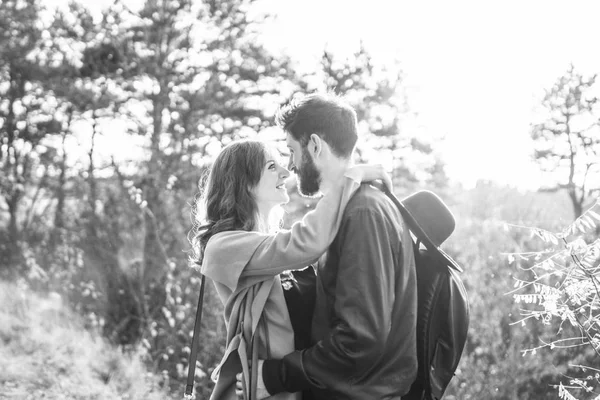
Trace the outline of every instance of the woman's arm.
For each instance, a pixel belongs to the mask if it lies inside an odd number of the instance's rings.
[[[282,231],[268,236],[259,245],[242,272],[241,277],[262,276],[274,276],[287,270],[301,269],[314,262],[325,252],[336,236],[345,207],[362,182],[381,178],[391,190],[391,180],[381,165],[364,165],[350,168],[346,173],[342,182],[331,189],[318,203],[314,210],[306,214],[302,220],[293,224],[290,230]]]
[[[336,183],[318,203],[314,210],[306,214],[302,220],[293,224],[290,230],[281,231],[275,234],[268,234],[252,231],[229,231],[216,234],[207,243],[201,272],[215,281],[219,282],[234,290],[239,286],[239,280],[245,278],[246,284],[251,284],[276,275],[287,270],[301,269],[314,262],[322,255],[334,239],[339,227],[344,209],[350,199],[362,182],[380,179],[391,189],[391,180],[381,165],[360,165],[349,169],[342,180]]]

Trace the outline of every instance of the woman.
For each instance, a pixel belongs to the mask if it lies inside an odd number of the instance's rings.
[[[345,205],[363,180],[388,179],[381,166],[359,166],[348,169],[343,180],[319,201],[316,208],[288,230],[273,232],[271,221],[274,209],[290,200],[284,184],[290,173],[278,161],[277,152],[260,141],[246,140],[233,143],[223,149],[212,166],[201,201],[197,206],[193,234],[194,261],[201,266],[202,273],[213,280],[218,294],[223,303],[227,329],[227,347],[222,360],[211,376],[217,382],[210,399],[236,399],[235,386],[237,373],[242,372],[246,399],[253,399],[256,388],[256,367],[258,359],[280,358],[294,350],[294,334],[286,304],[279,274],[288,270],[301,269],[314,262],[324,253],[335,237]],[[272,399],[297,400],[301,398],[299,393],[280,393]],[[201,211],[206,215],[199,219]]]

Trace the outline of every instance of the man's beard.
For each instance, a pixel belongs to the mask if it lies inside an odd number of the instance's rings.
[[[303,196],[308,197],[314,197],[319,191],[322,178],[320,172],[317,168],[313,160],[304,148],[302,152],[301,166],[296,170],[297,176],[299,193]]]

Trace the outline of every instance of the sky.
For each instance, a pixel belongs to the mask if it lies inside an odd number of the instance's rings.
[[[383,58],[397,57],[401,62],[410,91],[409,105],[419,116],[419,122],[424,130],[444,135],[446,139],[437,146],[446,162],[448,175],[470,187],[480,178],[529,189],[536,187],[543,179],[531,160],[532,148],[529,131],[544,93],[572,63],[582,72],[592,74],[600,71],[600,53],[597,49],[600,42],[600,2],[586,1],[399,1],[371,0],[361,1],[321,0],[287,1],[267,0],[280,17],[268,38],[283,44],[289,53],[308,62],[316,57],[325,44],[332,49],[349,52],[356,50],[361,39],[374,55]]]
[[[489,180],[522,188],[536,188],[543,179],[531,160],[532,148],[529,132],[544,92],[572,63],[584,74],[600,73],[600,25],[597,18],[600,13],[600,1],[536,1],[520,0],[489,1],[313,0],[259,0],[260,6],[278,17],[264,29],[261,38],[272,51],[289,54],[300,66],[310,67],[318,62],[319,56],[325,47],[341,55],[351,55],[362,41],[375,60],[383,62],[398,58],[404,72],[410,110],[416,113],[419,130],[436,136],[443,135],[446,139],[434,145],[445,162],[448,175],[466,186],[472,186],[479,180]],[[110,0],[97,0],[89,5],[97,10]],[[132,8],[140,4],[141,0],[131,0]],[[59,4],[64,0],[47,0]]]

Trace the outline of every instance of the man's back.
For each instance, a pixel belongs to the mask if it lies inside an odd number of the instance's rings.
[[[314,380],[315,386],[325,386],[330,389],[314,389],[317,399],[397,399],[408,391],[417,373],[416,342],[416,312],[417,308],[416,277],[410,234],[404,226],[400,213],[395,206],[383,192],[369,185],[363,185],[351,200],[345,210],[341,227],[329,250],[326,262],[319,265],[317,277],[317,298],[312,330],[312,337],[315,345],[307,351],[303,358],[306,370]],[[403,251],[403,240],[407,251]]]

